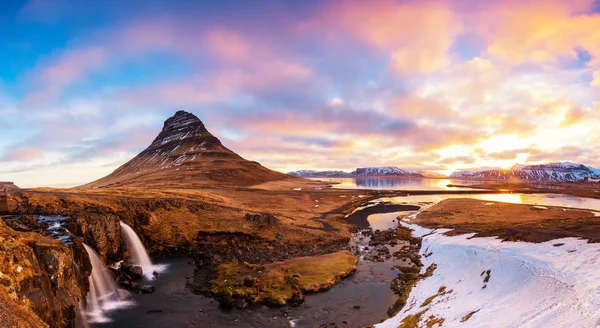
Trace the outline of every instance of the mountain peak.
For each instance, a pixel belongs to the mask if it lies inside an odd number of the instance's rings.
[[[181,110],[178,111],[164,122],[163,128],[161,131],[151,144],[149,148],[162,148],[168,145],[180,144],[182,141],[201,138],[210,138],[211,143],[216,143],[220,145],[220,141],[209,132],[199,118],[193,114]],[[200,140],[204,142],[208,140]]]
[[[189,187],[227,185],[247,186],[264,182],[283,179],[288,177],[281,173],[272,171],[255,162],[247,161],[234,152],[222,145],[219,139],[210,133],[200,119],[193,114],[180,110],[165,121],[162,130],[148,147],[132,159],[107,176],[84,186],[93,188],[115,186],[150,187]]]

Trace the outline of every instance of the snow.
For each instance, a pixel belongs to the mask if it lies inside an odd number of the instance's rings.
[[[388,166],[384,167],[370,167],[358,168],[351,172],[337,171],[333,170],[329,171],[303,170],[294,171],[287,173],[290,175],[304,177],[341,177],[364,176],[404,176],[406,175],[416,177],[423,177],[422,174],[417,171],[407,170],[392,166]]]
[[[533,181],[550,181],[554,182],[569,181],[577,181],[587,177],[591,177],[597,174],[595,169],[579,164],[568,162],[560,162],[556,163],[552,163],[536,165],[523,165],[519,164],[514,166],[507,170],[499,169],[491,169],[458,171],[451,174],[450,178],[463,178],[482,179],[489,178],[505,180],[514,178]]]
[[[432,252],[430,256],[422,258],[424,265],[422,271],[434,262],[438,265],[432,276],[419,281],[411,292],[406,307],[397,315],[375,327],[397,327],[405,316],[427,310],[422,316],[421,325],[431,315],[445,319],[443,327],[597,327],[600,323],[600,314],[597,310],[600,306],[600,271],[596,269],[600,263],[600,244],[591,244],[584,240],[572,238],[565,238],[537,244],[522,242],[502,242],[496,238],[469,238],[473,235],[444,236],[445,229],[434,231],[402,222],[402,224],[414,229],[413,235],[423,236],[421,253]],[[450,293],[436,298],[428,306],[420,307],[429,296],[436,295],[441,286],[446,286]],[[468,321],[461,323],[461,319],[473,311],[478,311]],[[483,271],[491,270],[489,281],[485,284]]]

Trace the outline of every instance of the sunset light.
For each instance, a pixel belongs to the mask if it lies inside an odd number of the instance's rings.
[[[600,167],[595,145],[600,144],[600,133],[594,133],[600,121],[598,89],[600,48],[590,32],[600,25],[600,16],[593,1],[488,1],[470,5],[463,1],[305,1],[290,5],[264,0],[256,7],[281,19],[270,22],[264,15],[242,14],[216,2],[178,3],[161,13],[159,1],[140,7],[137,2],[116,6],[83,1],[75,5],[63,0],[33,1],[5,8],[3,53],[13,64],[0,68],[0,127],[5,133],[0,143],[1,173],[26,186],[76,184],[114,170],[124,159],[141,150],[159,129],[165,116],[180,108],[196,113],[231,149],[281,172],[303,169],[334,168],[347,171],[359,166],[386,165],[444,172],[484,166],[508,168],[514,165],[569,161]],[[44,42],[36,42],[37,29],[49,31]],[[120,15],[132,11],[134,16]]]
[[[490,327],[599,328],[600,318],[600,0],[5,0],[0,3],[0,327],[63,328],[163,328],[350,327],[403,328]]]

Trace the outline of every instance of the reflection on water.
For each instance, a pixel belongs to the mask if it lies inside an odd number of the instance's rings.
[[[397,221],[398,217],[403,217],[414,213],[417,211],[401,211],[399,212],[383,213],[379,213],[368,215],[367,219],[371,228],[375,231],[376,230],[384,230],[391,229],[397,227],[398,223]]]
[[[476,195],[476,197],[475,198],[488,201],[493,201],[510,203],[521,204],[526,203],[523,199],[524,194],[510,194],[506,193],[508,194],[498,194],[480,195]]]
[[[478,184],[481,182],[473,181],[442,179],[418,178],[383,177],[382,177],[370,177],[366,178],[312,178],[312,179],[335,183],[332,187],[343,189],[366,189],[389,190],[478,190],[470,188],[448,187],[449,184],[471,185]]]
[[[429,202],[436,203],[449,198],[469,198],[480,199],[486,201],[492,201],[512,203],[523,204],[529,204],[545,206],[557,206],[596,210],[600,212],[600,199],[587,198],[558,194],[521,194],[515,193],[513,194],[475,194],[453,195],[418,195],[402,197],[396,197],[385,199],[397,204],[408,203]]]

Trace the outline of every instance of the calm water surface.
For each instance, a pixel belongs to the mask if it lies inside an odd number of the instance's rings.
[[[487,201],[492,201],[520,204],[529,204],[545,206],[557,206],[579,208],[600,211],[600,199],[595,199],[559,194],[526,194],[515,193],[511,194],[475,194],[453,195],[417,195],[411,196],[386,198],[385,200],[390,201],[397,204],[408,203],[431,202],[436,203],[449,198],[472,198]]]
[[[313,178],[311,179],[334,183],[332,188],[347,189],[365,189],[388,190],[482,190],[480,189],[453,187],[448,187],[449,184],[471,185],[480,184],[482,182],[474,181],[443,179],[417,178],[382,177],[371,177],[367,178]]]

